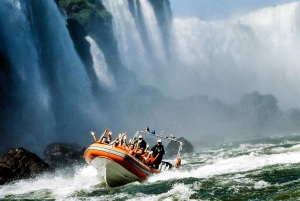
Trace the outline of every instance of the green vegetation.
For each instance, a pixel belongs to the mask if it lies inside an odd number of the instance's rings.
[[[61,8],[63,12],[67,15],[68,19],[72,19],[75,20],[87,30],[87,31],[91,29],[92,27],[97,25],[101,26],[109,26],[112,18],[111,14],[108,12],[106,10],[102,4],[101,1],[97,0],[56,0],[57,5]]]

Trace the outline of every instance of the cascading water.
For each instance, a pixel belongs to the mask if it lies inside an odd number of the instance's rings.
[[[299,134],[286,135],[239,143],[226,143],[227,129],[231,132],[237,130],[238,135],[234,136],[234,140],[245,138],[241,132],[247,129],[253,114],[244,113],[240,116],[220,115],[208,106],[225,113],[236,109],[235,105],[228,106],[220,101],[213,102],[207,97],[193,97],[187,101],[167,100],[160,91],[147,86],[138,88],[137,92],[127,86],[116,92],[106,99],[106,94],[97,93],[98,102],[101,98],[103,109],[95,105],[85,69],[75,51],[64,20],[53,1],[47,0],[1,0],[0,5],[0,59],[4,58],[9,61],[9,69],[4,69],[0,62],[0,78],[5,80],[0,82],[0,94],[7,91],[4,108],[0,99],[0,120],[1,153],[13,147],[23,146],[38,154],[47,144],[54,141],[67,142],[78,142],[85,145],[92,141],[88,133],[91,129],[99,131],[109,124],[115,130],[131,127],[137,129],[149,123],[159,125],[173,129],[179,134],[192,139],[195,146],[204,146],[192,153],[183,153],[181,168],[152,176],[143,184],[134,183],[118,188],[102,188],[96,176],[96,170],[89,166],[69,167],[52,173],[40,175],[36,178],[11,182],[0,186],[0,199],[15,199],[100,200],[160,200],[164,199],[193,200],[299,200],[300,176],[299,170],[300,138]],[[153,84],[170,96],[183,97],[198,94],[203,94],[229,101],[233,101],[246,92],[257,90],[262,92],[275,94],[284,106],[298,106],[297,99],[299,95],[299,64],[296,59],[299,54],[299,10],[300,2],[268,8],[226,21],[206,21],[195,18],[177,18],[173,20],[168,43],[170,49],[162,48],[163,34],[151,35],[143,35],[149,20],[154,20],[150,5],[142,11],[144,0],[134,0],[134,13],[126,4],[127,0],[103,0],[117,22],[114,29],[123,63],[140,78],[141,84]],[[94,63],[92,67],[101,85],[113,91],[118,80],[109,74],[118,72],[107,69],[103,55],[91,37],[87,37]],[[269,107],[276,107],[276,99],[271,96],[262,96],[255,94],[254,98],[261,99],[263,108],[248,108],[261,110],[255,122],[268,117]],[[295,118],[282,120],[296,120],[295,124],[287,122],[284,127],[295,126],[295,130],[299,131],[299,111],[295,110]],[[150,41],[156,44],[161,57],[155,57]],[[220,145],[214,144],[211,148],[209,138],[219,138]],[[210,136],[202,138],[202,133],[206,128]],[[263,138],[264,127],[258,127]],[[266,98],[270,98],[273,104],[265,103]],[[125,104],[126,109],[119,106],[120,101]],[[4,138],[2,132],[5,125],[6,131]],[[149,27],[157,30],[155,23]],[[279,110],[280,115],[290,115]],[[165,155],[164,160],[174,160]],[[128,77],[120,73],[126,82]],[[144,101],[149,108],[144,109]],[[243,115],[248,117],[243,123]],[[146,20],[146,14],[152,17]],[[178,124],[178,118],[184,119]],[[184,107],[183,111],[177,105]],[[222,120],[228,116],[228,121]],[[160,105],[155,108],[152,104]]]
[[[163,47],[161,35],[153,9],[147,0],[137,1],[133,1],[133,14],[130,10],[127,0],[118,0],[114,1],[106,0],[101,0],[107,10],[113,15],[113,24],[114,34],[118,42],[118,46],[122,61],[129,69],[135,72],[142,83],[150,84],[159,82],[156,77],[160,76],[161,72],[166,66],[167,61]],[[142,24],[138,24],[141,19],[136,18],[143,18]],[[141,30],[140,26],[144,26],[146,30]],[[141,12],[142,16],[138,15]]]
[[[10,93],[14,94],[13,100],[15,103],[8,113],[9,122],[14,122],[9,128],[10,135],[6,136],[5,140],[9,140],[15,138],[23,140],[15,141],[14,145],[8,142],[9,146],[23,146],[32,147],[32,151],[39,152],[41,147],[38,142],[49,143],[55,141],[75,141],[81,138],[81,134],[86,130],[86,124],[81,125],[79,122],[95,122],[89,119],[92,115],[94,118],[96,114],[91,112],[99,109],[94,105],[92,95],[90,89],[90,84],[83,66],[74,48],[64,20],[53,1],[29,1],[25,0],[15,1],[6,0],[1,2],[0,10],[1,14],[0,23],[1,27],[7,27],[1,30],[1,34],[5,40],[3,40],[5,51],[9,59],[12,69],[11,75],[13,79],[13,83],[15,87]],[[72,132],[72,139],[68,136]],[[26,136],[24,140],[22,136]]]
[[[147,65],[138,70],[141,73],[151,68],[147,66],[148,62],[149,63],[143,43],[140,35],[135,24],[134,19],[130,13],[127,1],[121,0],[112,1],[108,0],[102,0],[104,5],[109,12],[113,13],[113,27],[115,36],[118,41],[118,49],[119,49],[122,61],[130,70],[133,69],[138,68],[138,66],[142,66],[141,63],[146,64]]]
[[[97,45],[95,41],[89,36],[87,36],[86,39],[90,44],[91,45],[90,49],[93,59],[93,64],[94,70],[98,78],[98,81],[102,83],[101,85],[104,86],[102,85],[106,86],[107,90],[108,90],[112,91],[116,89],[116,85],[115,80],[111,72],[109,72],[104,55]]]
[[[167,63],[166,58],[166,53],[164,52],[162,39],[161,32],[159,29],[158,23],[155,15],[153,9],[148,1],[149,0],[140,0],[141,4],[141,8],[143,15],[143,19],[145,20],[145,24],[149,39],[152,53],[154,58],[156,62],[155,61],[154,65],[160,65],[159,68],[165,68]]]
[[[206,94],[210,97],[219,98],[224,101],[232,102],[237,100],[243,93],[257,90],[263,93],[272,93],[278,98],[280,106],[287,107],[300,106],[297,102],[297,98],[300,94],[300,90],[295,90],[295,86],[300,84],[300,79],[294,75],[299,74],[299,63],[296,61],[300,51],[299,28],[299,8],[300,2],[267,8],[233,19],[225,21],[206,21],[195,18],[180,18],[173,21],[171,45],[171,49],[173,72],[177,85],[182,93],[178,93],[178,89],[174,87],[173,83],[165,86],[164,91],[170,94],[180,94],[181,97],[194,95],[198,93]]]
[[[232,19],[221,21],[206,21],[196,18],[173,18],[168,36],[161,28],[160,23],[151,5],[156,5],[152,1],[142,0],[129,1],[123,0],[108,1],[102,0],[103,4],[113,16],[113,29],[117,42],[122,61],[128,69],[135,73],[140,83],[121,72],[123,66],[113,62],[115,52],[106,51],[106,56],[110,54],[110,63],[115,64],[113,74],[116,82],[122,79],[128,84],[124,89],[131,90],[132,82],[137,86],[141,84],[154,85],[166,95],[178,98],[202,94],[212,98],[218,98],[222,101],[232,102],[239,100],[242,95],[256,90],[262,93],[272,93],[278,98],[280,106],[291,107],[299,106],[297,98],[300,94],[298,87],[299,83],[299,65],[297,58],[299,51],[299,2],[265,9]],[[12,106],[5,109],[2,123],[7,129],[7,142],[23,134],[27,136],[22,145],[27,146],[44,140],[44,135],[48,136],[46,143],[54,141],[71,141],[65,133],[72,133],[73,141],[87,139],[82,134],[93,128],[99,128],[99,118],[102,124],[122,122],[115,126],[125,125],[126,121],[120,121],[125,115],[120,113],[123,109],[118,99],[111,98],[116,103],[106,107],[105,116],[114,121],[102,120],[101,115],[102,109],[94,103],[90,81],[72,43],[65,21],[54,2],[50,1],[3,0],[0,7],[0,27],[6,27],[0,30],[0,50],[8,58],[11,68],[11,90],[6,101]],[[106,85],[105,89],[114,91],[114,84],[105,67],[99,68],[98,61],[104,61],[96,46],[89,37],[94,63],[93,67],[100,83]],[[107,103],[99,92],[96,98],[103,100],[99,105]],[[110,80],[106,82],[99,69]],[[167,15],[166,8],[166,0],[162,4]],[[165,44],[168,37],[167,49]],[[130,98],[121,96],[126,100]]]
[[[173,21],[172,20],[172,15],[171,11],[168,6],[167,3],[167,1],[165,0],[163,2],[163,9],[166,21],[169,22]]]
[[[279,100],[282,103],[286,106],[295,106],[299,107],[298,101],[296,100],[300,93],[296,86],[300,85],[300,78],[297,76],[300,72],[300,68],[298,60],[300,51],[299,45],[300,41],[300,2],[278,6],[271,8],[267,8],[251,13],[240,18],[239,22],[251,28],[258,42],[263,47],[260,49],[261,59],[254,70],[257,71],[257,83],[260,84],[261,91],[274,94]],[[258,84],[254,87],[259,87]]]
[[[39,67],[39,51],[36,46],[37,45],[34,37],[30,30],[31,23],[28,19],[27,9],[22,6],[24,6],[23,2],[17,1],[1,1],[0,11],[1,15],[0,22],[1,27],[5,27],[5,29],[1,29],[1,35],[3,38],[3,47],[10,61],[12,67],[11,72],[13,84],[11,92],[11,100],[7,100],[13,105],[6,110],[6,121],[2,122],[7,124],[10,132],[9,138],[3,138],[3,140],[18,139],[27,132],[31,133],[30,137],[24,139],[23,143],[25,144],[38,142],[37,138],[43,138],[38,136],[38,132],[43,133],[47,136],[54,131],[54,122],[53,115],[49,101],[50,96],[49,92],[43,82]],[[30,119],[37,119],[33,126],[30,126]],[[46,126],[42,125],[44,121],[48,121]],[[8,24],[11,26],[6,26]]]
[[[298,76],[299,72],[297,60],[300,51],[299,44],[299,2],[268,8],[233,19],[221,21],[206,21],[196,18],[177,18],[173,20],[168,51],[170,58],[168,63],[165,55],[169,55],[163,49],[161,34],[158,30],[157,23],[148,2],[144,0],[140,1],[144,23],[150,38],[150,49],[155,49],[156,56],[150,56],[151,52],[146,52],[152,62],[152,71],[147,71],[147,79],[140,82],[154,85],[170,96],[178,98],[200,94],[205,94],[212,98],[217,98],[227,102],[235,102],[245,93],[257,90],[263,93],[273,93],[279,100],[279,105],[285,108],[299,106],[297,99],[300,93],[296,86],[300,84]],[[138,26],[131,26],[130,30],[124,34],[141,33],[138,29],[132,30]],[[131,65],[130,69],[140,75],[140,66]],[[130,42],[116,38],[124,46],[129,46]],[[120,15],[120,12],[111,11],[113,16]],[[128,52],[123,56],[136,58]],[[121,29],[114,29],[116,36]],[[143,46],[136,46],[135,49],[143,49]],[[151,76],[150,72],[156,72],[156,76]],[[165,79],[157,79],[158,75]],[[129,9],[125,6],[123,10]],[[116,21],[120,22],[120,17]],[[153,69],[162,68],[159,70]]]
[[[256,91],[273,94],[278,98],[280,107],[286,108],[300,106],[297,100],[300,93],[294,86],[300,84],[300,79],[295,75],[299,74],[299,66],[297,59],[300,51],[299,28],[299,2],[268,8],[235,18],[221,21],[205,21],[198,18],[174,18],[169,38],[169,49],[163,49],[162,38],[152,8],[147,0],[141,0],[134,3],[141,6],[143,23],[147,31],[150,48],[145,48],[142,43],[132,42],[132,40],[123,40],[129,35],[142,35],[131,16],[130,24],[127,20],[130,13],[127,6],[123,5],[126,1],[118,0],[123,3],[115,6],[118,10],[109,8],[108,3],[112,1],[104,1],[114,18],[114,23],[123,24],[123,27],[131,27],[126,30],[115,25],[114,32],[119,43],[124,47],[131,46],[131,49],[142,51],[151,60],[151,64],[144,64],[143,57],[136,57],[137,53],[131,54],[123,48],[118,47],[121,53],[126,60],[134,59],[135,63],[127,66],[138,75],[147,74],[146,78],[139,79],[142,83],[154,85],[167,95],[178,98],[197,95],[207,95],[212,98],[217,98],[226,102],[236,102],[245,93]]]

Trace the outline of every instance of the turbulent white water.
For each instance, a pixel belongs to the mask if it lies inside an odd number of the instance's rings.
[[[96,176],[96,170],[89,166],[85,166],[87,167],[82,167],[75,169],[75,173],[65,170],[57,171],[57,173],[53,175],[51,174],[46,174],[42,176],[35,179],[29,180],[22,180],[10,185],[6,185],[1,188],[1,192],[0,199],[4,196],[12,194],[19,195],[23,198],[27,196],[32,198],[37,197],[42,197],[44,192],[45,194],[50,191],[51,196],[56,197],[54,198],[62,199],[71,195],[78,190],[85,189],[90,189],[90,187],[99,183]],[[36,192],[31,196],[31,192]]]
[[[192,177],[197,178],[204,178],[222,174],[228,174],[233,173],[244,172],[261,168],[268,166],[282,164],[289,164],[300,163],[300,158],[298,157],[300,153],[300,146],[297,144],[289,148],[281,148],[278,151],[277,148],[271,149],[272,155],[266,155],[263,152],[264,149],[273,145],[271,144],[258,144],[253,148],[251,144],[245,145],[242,144],[237,150],[230,150],[229,153],[226,150],[220,151],[220,153],[209,159],[205,157],[210,157],[207,155],[205,156],[200,154],[198,157],[193,157],[193,160],[197,161],[206,160],[206,165],[200,167],[197,165],[193,166],[193,169],[185,171],[179,171],[167,172],[163,175],[158,175],[154,176],[149,179],[150,182],[156,182],[162,180],[179,179]],[[241,153],[241,156],[229,157],[230,152]],[[247,152],[249,154],[242,155],[243,152]],[[200,153],[204,150],[200,150],[196,153]]]
[[[126,1],[119,0],[117,1],[103,1],[105,6],[113,14],[114,31],[119,44],[119,49],[122,55],[122,59],[129,69],[135,72],[143,83],[154,85],[168,95],[179,98],[201,94],[207,95],[212,98],[218,98],[226,102],[234,102],[240,99],[243,94],[258,91],[262,93],[272,93],[279,101],[279,106],[286,108],[300,106],[297,98],[300,94],[299,86],[300,80],[298,76],[300,69],[298,58],[300,47],[299,29],[300,25],[299,2],[266,8],[241,16],[236,16],[229,20],[217,21],[205,21],[198,18],[175,18],[171,26],[169,46],[166,52],[162,47],[162,37],[159,32],[156,20],[147,0],[140,1],[151,46],[147,49],[145,45],[140,40],[143,36],[139,30],[138,25],[128,8]],[[151,55],[151,47],[156,53]],[[145,63],[147,60],[152,62]]]
[[[264,196],[273,196],[278,194],[268,191],[268,188],[280,189],[280,191],[276,190],[274,192],[286,191],[283,189],[290,189],[289,185],[293,185],[297,189],[298,176],[297,167],[300,162],[300,147],[299,145],[300,139],[299,135],[294,134],[289,136],[284,136],[266,139],[260,142],[250,142],[238,144],[225,144],[218,147],[198,149],[193,153],[188,154],[184,153],[182,157],[182,167],[179,169],[168,171],[149,177],[145,183],[141,184],[137,182],[118,188],[105,188],[99,184],[96,171],[93,167],[84,165],[72,168],[58,170],[53,174],[46,174],[36,178],[37,179],[22,180],[0,186],[0,199],[8,198],[33,199],[79,200],[84,199],[94,200],[101,199],[116,200],[114,199],[127,200],[167,200],[173,198],[180,200],[192,200],[193,195],[198,194],[201,198],[205,193],[206,188],[213,199],[223,196],[222,192],[233,196],[245,196],[248,194],[242,191],[245,187],[246,192],[252,192],[254,197],[261,195],[256,193],[257,190],[262,190]],[[206,186],[206,182],[216,182],[212,184],[215,194],[211,194],[212,191]],[[175,158],[167,158],[168,161],[173,162]],[[269,179],[276,177],[279,179],[274,181]],[[218,195],[217,189],[222,189]],[[237,189],[232,193],[230,189]],[[284,183],[280,180],[283,179]]]

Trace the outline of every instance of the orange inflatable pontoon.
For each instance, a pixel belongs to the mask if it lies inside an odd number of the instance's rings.
[[[110,145],[103,144],[97,143],[92,143],[87,149],[84,154],[84,157],[87,163],[93,166],[97,170],[98,176],[107,186],[111,187],[115,187],[125,185],[125,184],[137,181],[142,182],[148,177],[153,174],[160,173],[163,165],[165,166],[164,170],[173,167],[170,163],[162,161],[161,169],[156,169],[148,166],[143,163],[138,159],[130,154],[125,150],[121,148]],[[181,142],[174,139],[165,138],[157,135],[150,135],[157,137],[175,141],[180,143],[180,147],[179,149],[177,158],[179,158],[182,146]],[[133,139],[139,134],[150,134],[143,131],[138,131]]]

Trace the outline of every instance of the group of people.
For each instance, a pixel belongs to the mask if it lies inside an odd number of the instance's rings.
[[[99,139],[99,140],[96,139],[95,134],[92,130],[91,134],[96,142],[98,143],[105,144],[121,148],[127,151],[129,154],[134,156],[142,162],[148,166],[158,169],[161,162],[165,153],[164,148],[162,144],[162,140],[160,139],[157,140],[157,144],[155,145],[149,150],[149,143],[146,143],[142,135],[139,135],[138,140],[134,141],[130,139],[129,140],[129,144],[127,144],[126,139],[126,132],[122,133],[120,133],[118,137],[113,141],[111,141],[112,139],[112,133],[113,132],[108,129],[106,129]]]

